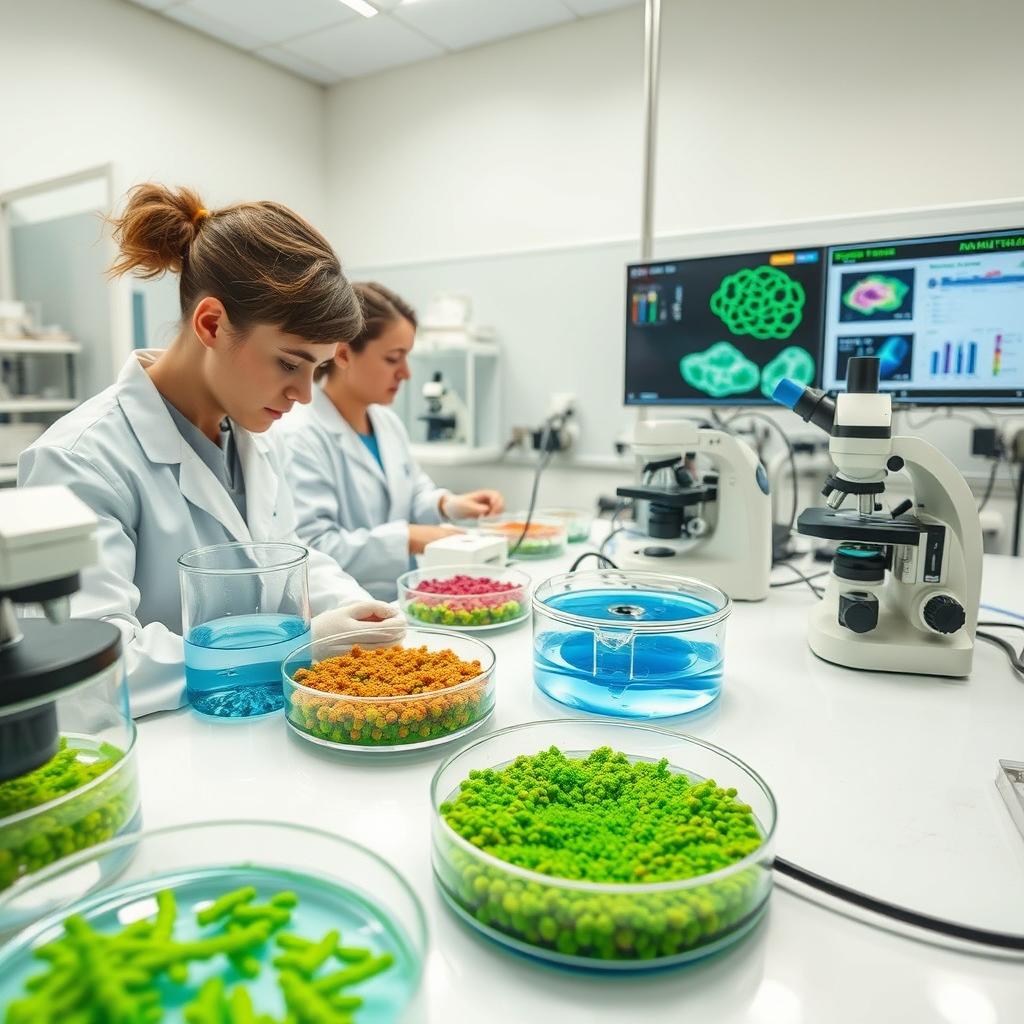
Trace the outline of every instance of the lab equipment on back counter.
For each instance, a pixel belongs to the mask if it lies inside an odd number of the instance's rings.
[[[96,515],[66,487],[55,486],[0,491],[0,892],[21,877],[63,856],[139,825],[139,805],[135,752],[136,730],[129,713],[120,631],[106,621],[68,618],[68,597],[79,589],[80,572],[96,560]],[[41,606],[44,615],[16,616],[15,605]],[[0,914],[0,933],[12,924]]]
[[[829,451],[835,467],[823,490],[828,508],[807,508],[798,518],[799,533],[839,541],[824,597],[811,613],[808,638],[812,652],[828,661],[854,668],[965,677],[971,670],[979,605],[982,564],[982,537],[976,502],[964,478],[943,453],[920,438],[892,434],[891,395],[879,392],[879,358],[854,356],[848,363],[847,391],[832,400],[821,391],[785,379],[775,390],[775,399],[830,434]],[[887,513],[881,504],[887,475],[906,470],[913,494]],[[857,508],[845,510],[840,507],[852,494]]]
[[[771,507],[767,474],[751,448],[733,435],[720,430],[700,428],[689,420],[649,420],[638,423],[630,446],[644,461],[644,483],[617,488],[617,496],[647,503],[646,521],[640,525],[646,536],[627,531],[614,548],[613,560],[621,570],[640,570],[700,579],[722,589],[734,600],[763,600],[768,594],[772,539]],[[701,473],[696,462],[703,458],[711,462],[712,472]]]
[[[428,543],[417,558],[420,568],[454,565],[472,565],[502,567],[508,562],[508,540],[503,536],[474,532],[450,535]]]
[[[427,443],[442,442],[452,442],[462,444],[466,443],[468,427],[468,411],[465,404],[456,392],[445,383],[441,371],[435,371],[432,377],[421,389],[423,397],[426,401],[427,412],[417,417],[426,423],[426,439]]]
[[[419,318],[409,364],[412,375],[410,387],[401,389],[394,408],[405,424],[412,441],[412,455],[418,463],[447,464],[491,461],[501,455],[501,403],[500,372],[501,352],[492,329],[473,323],[471,299],[463,295],[440,293],[433,298]],[[426,413],[421,402],[426,401]]]

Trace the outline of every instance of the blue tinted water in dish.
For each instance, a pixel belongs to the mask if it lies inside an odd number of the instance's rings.
[[[175,941],[189,941],[223,932],[223,922],[203,927],[196,922],[196,912],[226,893],[251,884],[257,891],[256,903],[263,904],[278,892],[293,891],[299,900],[286,931],[315,940],[336,929],[344,946],[369,948],[373,954],[390,953],[394,958],[393,966],[372,978],[346,990],[346,994],[361,996],[364,1002],[355,1015],[358,1024],[391,1024],[400,1019],[418,984],[421,968],[420,957],[401,926],[383,911],[371,894],[360,892],[358,879],[352,879],[351,890],[298,872],[254,866],[238,866],[181,871],[138,880],[85,897],[67,911],[61,912],[25,931],[0,953],[0,1008],[23,995],[26,978],[41,972],[42,962],[31,954],[34,947],[62,935],[61,922],[72,912],[82,915],[96,932],[117,933],[130,922],[156,915],[156,892],[167,888],[174,891],[178,911],[174,932]],[[162,977],[159,986],[164,1011],[163,1024],[184,1024],[183,1007],[195,997],[204,981],[215,975],[223,978],[229,994],[237,984],[247,989],[258,1015],[271,1014],[274,1020],[284,1020],[285,1007],[271,960],[282,952],[272,939],[254,953],[262,968],[255,979],[243,978],[223,955],[189,965],[188,981],[181,985]],[[345,963],[332,959],[320,969],[320,976],[345,968]]]
[[[724,623],[684,632],[676,623],[712,614],[719,609],[709,602],[684,594],[609,589],[558,594],[545,603],[554,610],[589,618],[595,625],[589,628],[538,619],[534,643],[534,678],[539,688],[550,697],[570,707],[588,712],[630,718],[659,718],[686,714],[707,706],[718,697],[721,687]],[[665,622],[664,632],[632,633],[630,624]]]
[[[272,713],[283,708],[281,664],[291,652],[312,639],[309,624],[296,616],[273,614],[254,614],[222,617],[193,628],[184,643],[187,696],[194,709],[204,715],[225,718],[246,718]]]

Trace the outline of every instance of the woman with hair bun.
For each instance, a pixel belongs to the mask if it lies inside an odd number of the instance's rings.
[[[361,307],[364,325],[358,335],[338,345],[337,355],[316,374],[326,378],[310,404],[276,430],[285,436],[285,471],[295,494],[299,536],[312,547],[332,557],[376,597],[392,601],[397,593],[396,578],[410,567],[410,557],[421,553],[427,543],[456,532],[445,520],[476,518],[502,511],[505,503],[499,491],[483,489],[456,495],[438,487],[413,459],[407,432],[399,417],[388,408],[409,376],[408,356],[414,344],[417,321],[413,308],[395,292],[376,282],[353,283]]]
[[[245,203],[209,211],[194,192],[149,183],[131,190],[122,216],[112,220],[120,254],[110,273],[155,278],[168,271],[178,275],[182,318],[177,336],[167,349],[133,352],[115,383],[56,422],[19,459],[19,485],[66,484],[89,505],[98,517],[99,563],[82,573],[81,591],[72,598],[72,615],[110,620],[124,635],[133,716],[182,706],[185,693],[177,560],[187,550],[222,542],[296,541],[294,506],[280,475],[280,457],[264,432],[298,403],[309,403],[316,369],[334,358],[338,343],[356,337],[363,327],[359,304],[334,252],[321,234],[290,209],[272,202]],[[385,629],[400,629],[393,608],[370,597],[334,560],[310,550],[309,577],[314,636],[340,631],[363,621],[394,620]]]

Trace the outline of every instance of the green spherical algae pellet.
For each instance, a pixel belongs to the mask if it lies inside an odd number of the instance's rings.
[[[651,884],[703,879],[748,858],[762,847],[763,833],[748,804],[740,802],[735,789],[719,787],[713,780],[693,780],[669,767],[668,762],[635,761],[605,746],[582,758],[573,758],[554,747],[534,755],[520,755],[500,769],[472,770],[455,798],[440,806],[441,815],[454,832],[490,857],[553,879],[550,885],[506,872],[447,840],[439,877],[449,894],[483,925],[573,959],[657,960],[678,958],[745,926],[761,908],[771,882],[767,865],[755,859],[735,872],[705,883],[673,886]],[[591,883],[595,888],[562,887],[557,880]]]

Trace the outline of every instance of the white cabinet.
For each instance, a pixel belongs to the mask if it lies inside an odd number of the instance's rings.
[[[72,340],[0,337],[0,485],[9,485],[16,480],[15,464],[21,451],[45,430],[49,422],[78,405],[77,359],[82,347]]]

